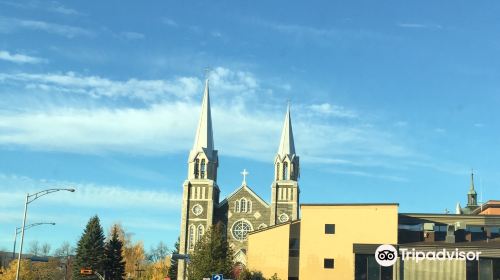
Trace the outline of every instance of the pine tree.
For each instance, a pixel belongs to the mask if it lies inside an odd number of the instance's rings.
[[[123,280],[125,275],[125,262],[123,259],[123,243],[119,240],[118,233],[118,229],[114,225],[111,231],[111,235],[108,241],[105,246],[105,275],[107,280]]]
[[[223,274],[226,279],[232,277],[233,259],[233,252],[223,233],[222,224],[218,223],[218,224],[210,228],[203,237],[203,238],[196,243],[193,253],[190,256],[190,262],[188,266],[188,274],[190,279],[201,279],[209,277],[213,274]]]
[[[73,280],[88,279],[96,279],[95,275],[81,275],[79,271],[83,268],[88,268],[98,272],[102,275],[104,266],[104,237],[103,230],[100,224],[100,221],[97,215],[90,219],[77,245],[75,260],[73,266]]]
[[[168,272],[168,276],[173,280],[177,279],[177,277],[178,261],[175,259],[171,259],[170,264],[170,266]],[[175,249],[172,253],[174,254],[178,254],[180,245],[179,244],[179,237],[175,244]]]

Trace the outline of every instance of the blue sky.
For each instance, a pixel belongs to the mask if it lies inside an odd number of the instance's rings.
[[[76,186],[77,193],[57,193],[42,198],[29,205],[28,222],[57,222],[56,226],[36,227],[27,232],[25,241],[49,242],[55,250],[64,240],[76,244],[89,217],[97,213],[106,229],[118,221],[148,248],[160,241],[173,245],[179,232],[182,183],[186,178],[188,152],[192,145],[201,102],[204,69],[210,66],[211,97],[215,143],[220,159],[218,181],[224,196],[240,186],[243,167],[250,171],[248,182],[259,195],[269,202],[274,159],[287,102],[291,101],[296,148],[301,160],[301,201],[309,203],[399,202],[401,212],[443,212],[445,208],[453,210],[457,201],[465,205],[471,167],[476,170],[476,186],[483,200],[500,199],[499,168],[500,42],[498,38],[500,5],[494,1],[475,3],[463,1],[332,1],[303,3],[286,1],[237,2],[233,1],[152,1],[147,4],[118,1],[50,2],[1,0],[0,5],[0,201],[0,249],[11,249],[14,228],[21,224],[24,195],[49,187]]]

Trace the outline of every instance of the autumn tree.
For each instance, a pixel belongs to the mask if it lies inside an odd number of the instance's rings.
[[[202,238],[196,244],[193,252],[190,257],[190,262],[188,266],[188,274],[190,279],[201,279],[209,277],[213,274],[218,274],[222,273],[225,277],[230,278],[232,273],[233,263],[233,252],[224,236],[222,223],[218,223],[210,228]]]
[[[128,277],[135,276],[137,279],[137,274],[138,274],[136,270],[141,269],[144,262],[146,258],[144,247],[142,241],[133,242],[132,238],[133,234],[125,231],[125,230],[121,224],[117,223],[112,226],[116,228],[118,235],[119,240],[123,242],[123,256],[125,263],[125,275]]]
[[[106,279],[111,280],[120,280],[124,279],[125,273],[125,262],[123,259],[123,244],[121,240],[119,240],[117,227],[112,227],[111,233],[105,246],[105,273]]]
[[[88,268],[101,273],[103,272],[104,262],[104,233],[97,215],[90,219],[85,229],[83,234],[78,243],[75,260],[73,266],[73,279],[77,280],[94,278],[94,276],[80,275],[80,269],[84,268]]]
[[[75,248],[71,246],[69,242],[65,241],[64,241],[59,248],[57,248],[54,252],[54,256],[59,257],[68,257],[74,254],[75,250]]]
[[[21,261],[20,272],[19,278],[23,280],[33,280],[35,279],[35,275],[31,269],[30,270],[31,265],[31,261],[28,259],[22,259]],[[8,268],[3,271],[3,274],[0,274],[0,280],[15,280],[16,275],[17,263],[17,259],[12,261],[11,261]]]
[[[177,275],[178,263],[177,259],[171,259],[170,262],[170,264],[168,272],[168,276],[172,279],[177,279]],[[173,249],[172,254],[178,254],[179,252],[180,242],[179,238],[178,238],[174,246],[175,246],[174,251]]]

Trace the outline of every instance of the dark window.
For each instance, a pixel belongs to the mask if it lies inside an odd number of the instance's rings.
[[[334,259],[324,259],[324,268],[333,269],[334,267]]]
[[[283,164],[283,178],[281,179],[286,180],[290,179],[288,177],[288,164],[289,163],[285,162]]]
[[[194,173],[195,179],[198,179],[199,175],[199,159],[196,159],[195,162],[194,169]]]
[[[296,277],[288,277],[288,280],[297,280],[300,278]]]
[[[325,234],[335,234],[335,224],[325,224]]]
[[[299,243],[299,239],[295,238],[291,238],[289,242],[289,257],[299,257],[299,250],[300,246]]]
[[[276,166],[276,180],[279,180],[279,175],[280,167],[280,163],[278,162]]]
[[[478,280],[478,261],[466,261],[466,279],[469,280]]]
[[[202,159],[201,162],[201,178],[204,179],[205,177],[206,170],[205,159]]]

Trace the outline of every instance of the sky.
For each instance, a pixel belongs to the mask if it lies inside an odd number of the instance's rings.
[[[21,226],[25,195],[45,189],[75,187],[76,193],[58,192],[40,198],[29,204],[27,224],[39,222],[56,222],[55,226],[36,226],[26,232],[25,251],[34,240],[51,244],[53,251],[66,240],[75,246],[88,220],[97,213],[106,233],[113,223],[119,223],[148,249],[162,240],[172,248],[179,234],[182,185],[187,176],[188,153],[193,144],[200,108],[205,76],[209,76],[215,147],[219,152],[218,184],[224,197],[241,185],[243,168],[249,171],[247,182],[264,200],[270,201],[274,157],[277,150],[287,102],[290,102],[296,149],[301,161],[301,203],[343,203],[398,202],[400,212],[444,213],[446,209],[453,211],[458,201],[464,206],[473,168],[480,202],[500,198],[499,106],[500,102],[500,42],[498,38],[500,3],[493,1],[306,1],[147,1],[0,1],[0,250],[11,250],[15,226]]]

